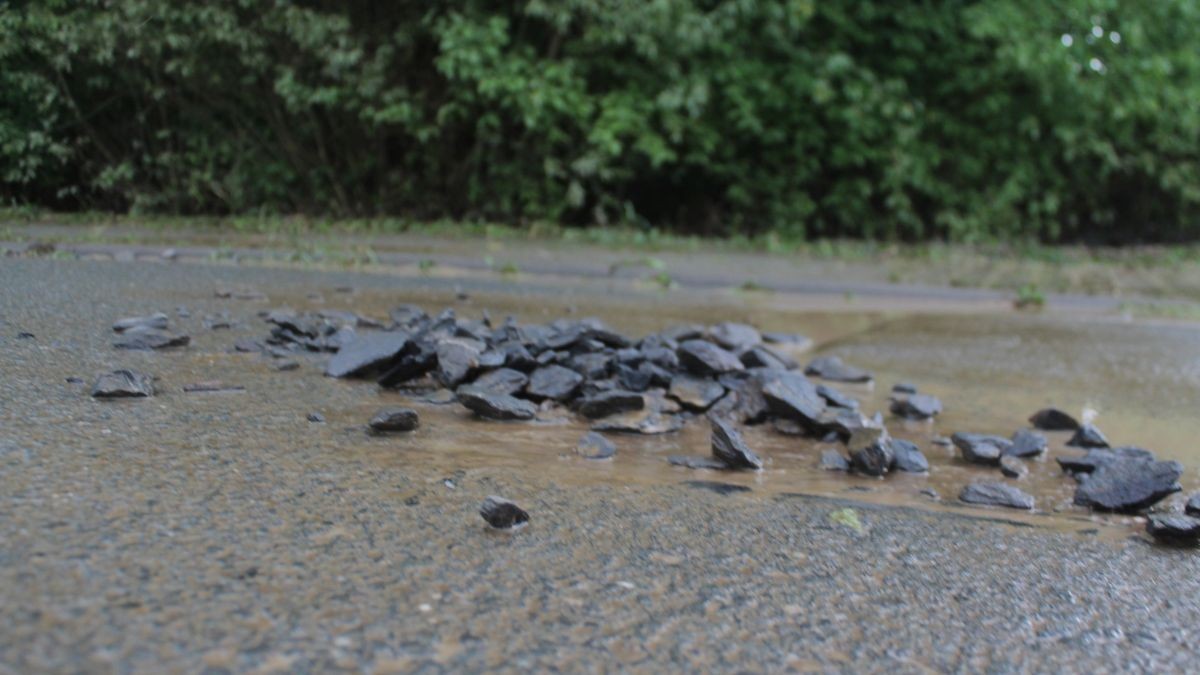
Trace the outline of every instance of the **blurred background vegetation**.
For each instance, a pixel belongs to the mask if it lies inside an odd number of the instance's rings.
[[[1116,243],[1200,240],[1200,4],[1194,0],[458,0],[411,2],[239,0],[0,0],[0,202],[54,209],[177,214],[269,214],[481,220],[525,227],[540,221],[582,226],[616,224],[698,234],[808,238]]]

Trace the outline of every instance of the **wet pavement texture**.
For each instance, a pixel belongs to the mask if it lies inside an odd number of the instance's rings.
[[[631,669],[986,670],[1182,670],[1195,661],[1200,559],[1196,551],[1151,546],[1137,518],[1094,515],[1070,503],[1075,485],[1056,466],[1070,432],[1047,432],[1051,448],[1020,481],[958,460],[954,448],[929,442],[957,430],[1010,435],[1039,407],[1099,411],[1095,422],[1115,444],[1137,444],[1185,464],[1184,491],[1162,505],[1176,507],[1196,488],[1200,330],[1195,325],[1122,323],[1102,317],[940,312],[935,302],[864,312],[779,295],[757,304],[709,294],[624,292],[599,284],[521,283],[226,266],[3,259],[0,270],[0,664],[14,672],[91,671],[427,672]],[[669,454],[708,454],[707,423],[660,437],[609,436],[619,450],[611,461],[595,462],[574,453],[586,425],[571,416],[529,424],[479,421],[457,406],[322,376],[327,356],[298,356],[299,369],[279,373],[268,357],[232,351],[233,342],[267,333],[258,311],[278,307],[351,309],[380,319],[401,302],[543,322],[568,313],[599,316],[626,333],[641,334],[678,322],[737,320],[814,337],[817,352],[875,371],[875,385],[837,385],[881,411],[892,383],[905,380],[942,399],[946,409],[935,422],[887,421],[894,436],[915,441],[930,459],[930,475],[894,474],[883,480],[821,471],[816,464],[827,444],[746,428],[745,440],[767,463],[760,473],[740,474],[670,466]],[[167,312],[173,331],[192,335],[190,346],[165,353],[113,350],[113,320]],[[976,479],[1014,484],[1038,500],[1034,514],[954,505],[961,488]],[[154,374],[157,393],[150,399],[99,401],[88,395],[97,376],[121,367]],[[530,526],[509,534],[490,531],[478,515],[479,504],[492,493],[511,498],[531,513]],[[422,425],[409,435],[370,436],[365,423],[384,406],[412,406]],[[245,390],[184,393],[184,385],[213,380]],[[217,298],[217,288],[255,288],[265,299]],[[226,312],[231,329],[206,330],[203,318]]]

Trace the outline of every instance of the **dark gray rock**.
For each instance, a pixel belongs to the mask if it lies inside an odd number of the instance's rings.
[[[1200,493],[1195,493],[1189,497],[1185,505],[1185,513],[1189,515],[1200,516]]]
[[[669,392],[669,396],[680,402],[685,408],[696,411],[702,411],[706,410],[725,394],[725,388],[719,383],[709,378],[696,377],[688,374],[678,374],[671,380]]]
[[[1172,493],[1180,491],[1179,480],[1184,470],[1180,463],[1171,461],[1118,460],[1103,464],[1078,486],[1074,498],[1075,504],[1099,510],[1127,513],[1136,512],[1151,506]]]
[[[772,427],[779,433],[789,436],[807,436],[811,435],[809,429],[795,420],[784,418],[777,418],[772,421]],[[830,442],[836,442],[837,438],[836,433]]]
[[[453,388],[467,379],[471,373],[482,366],[480,358],[486,346],[482,343],[471,338],[447,338],[436,343],[437,365],[433,372],[434,379],[447,388]]]
[[[762,392],[764,399],[772,413],[778,416],[794,420],[812,429],[821,428],[821,415],[826,406],[825,400],[819,396],[816,386],[806,378],[798,373],[785,372],[773,374],[763,379]]]
[[[645,399],[641,393],[614,389],[597,393],[580,400],[578,407],[578,412],[586,417],[594,419],[627,412],[640,410],[645,407]]]
[[[653,384],[655,377],[654,371],[657,367],[650,363],[642,362],[636,367],[621,363],[613,367],[614,374],[621,388],[631,391],[643,392]]]
[[[1092,449],[1082,456],[1069,456],[1057,457],[1056,460],[1064,472],[1073,475],[1078,478],[1092,473],[1101,466],[1116,461],[1152,461],[1156,458],[1151,451],[1131,446],[1121,446],[1116,448],[1100,448]]]
[[[536,406],[532,403],[509,395],[490,392],[477,388],[472,385],[465,385],[458,388],[456,395],[459,402],[479,416],[487,419],[498,420],[528,420],[533,418],[537,411]]]
[[[1047,440],[1044,435],[1030,430],[1022,430],[1015,432],[1011,438],[1011,446],[1003,453],[1007,455],[1022,458],[1033,457],[1041,454],[1047,451]]]
[[[300,368],[300,363],[293,359],[284,359],[275,363],[273,366],[276,371],[284,372],[296,370]]]
[[[1091,448],[1109,448],[1109,443],[1099,429],[1090,424],[1084,424],[1079,427],[1071,438],[1067,441],[1066,445],[1074,447]]]
[[[940,400],[934,396],[923,394],[911,394],[913,395],[898,396],[892,400],[890,407],[891,413],[907,419],[918,420],[929,419],[941,413],[943,408]]]
[[[853,469],[857,472],[872,476],[882,476],[890,471],[895,461],[895,456],[889,439],[879,437],[872,441],[864,444],[855,444],[850,451],[850,462]]]
[[[730,468],[726,463],[718,459],[710,457],[689,456],[681,455],[672,455],[667,458],[668,463],[678,466],[695,469],[724,470],[729,470]]]
[[[851,382],[869,382],[873,376],[867,371],[849,365],[843,362],[841,358],[836,356],[821,356],[812,360],[805,369],[805,374],[832,381]]]
[[[713,492],[720,495],[726,495],[750,492],[752,489],[746,486],[714,481],[691,480],[684,483],[688,486]]]
[[[849,471],[850,467],[850,462],[841,453],[836,450],[830,449],[824,449],[821,453],[818,465],[819,469],[830,471]]]
[[[705,332],[705,327],[695,324],[679,324],[667,328],[658,334],[663,339],[677,343],[700,338],[704,336]]]
[[[952,435],[951,439],[954,445],[959,449],[964,460],[973,463],[995,466],[999,464],[1001,456],[1011,447],[1012,443],[1007,439],[998,436],[960,432]]]
[[[736,355],[712,343],[702,340],[693,339],[682,342],[676,353],[681,365],[694,374],[702,376],[718,375],[729,372],[745,370],[745,367]]]
[[[489,525],[494,528],[504,530],[516,529],[525,526],[530,520],[529,514],[513,502],[498,496],[490,496],[485,499],[480,508],[480,514]]]
[[[576,447],[575,453],[581,457],[592,460],[598,460],[611,459],[616,453],[616,448],[614,444],[603,436],[598,433],[592,432],[588,432],[581,438]]]
[[[144,330],[148,329],[161,330],[167,329],[168,325],[168,318],[166,314],[160,312],[151,315],[125,318],[117,320],[112,326],[113,331],[121,333],[131,330]]]
[[[821,383],[816,385],[816,391],[818,395],[826,401],[828,405],[854,410],[858,409],[860,404],[858,400],[829,385]]]
[[[512,395],[522,390],[527,384],[529,379],[524,373],[508,368],[501,368],[485,373],[474,380],[473,386],[492,392]]]
[[[763,342],[771,344],[786,345],[793,349],[804,349],[812,345],[812,340],[806,336],[794,333],[774,332],[762,332]]]
[[[368,332],[359,335],[341,348],[330,360],[326,367],[325,374],[332,377],[348,377],[363,374],[381,369],[390,364],[409,344],[408,334],[398,332]]]
[[[583,376],[568,368],[557,365],[547,365],[538,368],[531,374],[529,383],[526,387],[526,393],[531,397],[538,399],[548,399],[558,401],[564,401],[572,397],[584,380]]]
[[[994,506],[1026,510],[1034,509],[1034,498],[1016,487],[1000,483],[972,483],[965,487],[959,495],[959,499],[966,503],[980,505]]]
[[[709,331],[710,336],[719,346],[734,352],[739,352],[762,343],[762,337],[758,330],[752,326],[746,324],[731,322],[723,322],[712,327]]]
[[[436,350],[431,344],[420,342],[410,344],[405,353],[392,362],[390,366],[378,380],[379,385],[386,388],[397,387],[422,377],[433,371],[438,362]]]
[[[777,352],[764,345],[757,345],[739,352],[739,358],[747,368],[764,368],[772,370],[788,370],[798,367],[798,363],[793,359],[783,354]]]
[[[743,468],[748,469],[761,469],[763,465],[762,459],[746,444],[739,431],[728,422],[720,419],[710,419],[711,429],[711,445],[713,456],[735,469]]]
[[[379,410],[373,415],[369,422],[370,429],[377,432],[406,432],[415,430],[419,425],[419,417],[417,412],[411,408],[395,407],[387,407]]]
[[[918,392],[916,385],[905,382],[893,384],[892,393],[897,394],[908,395],[917,394]]]
[[[901,439],[891,439],[890,443],[894,458],[893,468],[898,471],[914,473],[925,473],[929,471],[929,464],[927,459],[915,443]]]
[[[93,387],[91,394],[94,398],[101,398],[150,397],[155,393],[152,376],[128,369],[119,369],[103,375],[99,378]]]
[[[118,349],[131,350],[161,350],[185,347],[190,343],[190,337],[186,335],[178,335],[154,329],[131,329],[125,331],[120,339],[114,342],[113,346]]]
[[[590,427],[592,431],[619,433],[635,433],[645,435],[657,435],[677,432],[684,426],[684,419],[677,415],[649,409],[642,410],[611,416],[597,421]]]
[[[1028,469],[1023,461],[1014,455],[1006,454],[1000,458],[999,466],[1002,474],[1011,478],[1021,479],[1028,475]]]
[[[1147,532],[1156,540],[1165,544],[1180,546],[1194,546],[1200,543],[1200,519],[1189,515],[1169,514],[1154,514],[1149,517],[1146,527]]]
[[[571,357],[567,363],[567,367],[571,368],[586,378],[593,380],[607,378],[613,357],[603,353],[582,353]]]
[[[326,421],[324,416],[322,413],[313,411],[307,414],[306,418],[308,422],[315,423],[323,423]]]
[[[1080,426],[1079,422],[1066,412],[1055,408],[1047,408],[1038,411],[1029,418],[1029,422],[1037,429],[1048,431],[1076,431]]]

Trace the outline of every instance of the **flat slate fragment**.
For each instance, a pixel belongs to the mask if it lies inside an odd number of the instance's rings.
[[[1090,424],[1084,424],[1079,427],[1071,438],[1067,441],[1066,445],[1074,447],[1093,448],[1108,448],[1110,446],[1108,441],[1098,428]]]
[[[893,468],[898,471],[913,473],[925,473],[929,471],[929,462],[916,444],[902,439],[890,439],[890,444],[894,457]]]
[[[533,419],[537,411],[536,406],[532,403],[506,394],[494,393],[468,385],[464,385],[457,390],[456,394],[459,402],[477,415],[487,419],[504,421],[513,420],[526,420]]]
[[[481,505],[479,513],[488,524],[495,529],[506,530],[518,529],[528,524],[530,517],[526,511],[510,500],[497,496],[488,496]]]
[[[1158,541],[1165,544],[1181,546],[1194,546],[1200,543],[1200,519],[1190,515],[1170,514],[1154,514],[1149,517],[1146,527],[1147,532]]]
[[[1149,507],[1171,494],[1182,490],[1178,482],[1184,470],[1179,462],[1169,461],[1118,460],[1103,464],[1078,486],[1074,498],[1075,504],[1105,511],[1132,513]]]
[[[913,395],[900,396],[892,400],[890,408],[892,413],[907,419],[922,420],[931,418],[941,413],[943,408],[940,400],[933,396],[925,394],[911,394]]]
[[[670,382],[669,395],[680,402],[686,408],[698,411],[706,410],[725,394],[725,388],[719,383],[709,378],[696,377],[688,374],[677,374]]]
[[[689,486],[713,492],[720,495],[726,495],[750,492],[752,489],[746,486],[715,481],[691,480],[684,483]]]
[[[681,364],[693,373],[701,376],[718,375],[724,373],[744,370],[745,366],[736,355],[710,342],[696,339],[681,342],[676,353]]]
[[[330,360],[324,373],[328,376],[340,378],[354,376],[386,366],[402,352],[410,342],[407,333],[394,332],[367,332],[358,335],[340,349]]]
[[[745,442],[740,433],[728,422],[719,418],[713,418],[709,420],[711,425],[711,445],[713,456],[733,468],[741,468],[757,470],[763,468],[763,461]]]
[[[1011,446],[1004,451],[1005,455],[1022,458],[1034,457],[1047,451],[1047,440],[1045,436],[1034,431],[1023,429],[1015,432],[1011,438]]]
[[[1073,431],[1079,428],[1080,424],[1076,419],[1064,411],[1054,408],[1047,408],[1038,411],[1029,418],[1029,422],[1037,429],[1048,431]]]
[[[103,398],[149,397],[154,395],[153,377],[130,369],[119,369],[101,376],[95,384],[91,393],[92,397]]]
[[[152,350],[163,350],[184,347],[190,343],[190,337],[186,335],[178,335],[155,329],[134,329],[123,332],[122,337],[113,343],[114,347],[118,349],[147,351]]]
[[[812,360],[805,369],[805,374],[832,381],[858,383],[867,382],[873,379],[872,373],[847,364],[839,356],[820,356]]]
[[[1028,470],[1023,461],[1014,455],[1006,454],[1000,458],[1000,467],[1001,473],[1007,477],[1019,479],[1028,475]]]
[[[582,375],[568,368],[557,365],[545,365],[534,370],[526,387],[526,393],[531,397],[538,399],[549,399],[557,401],[563,401],[569,399],[578,389],[584,379]]]
[[[849,471],[850,467],[850,463],[838,450],[826,449],[822,451],[818,464],[818,467],[823,470],[832,471]]]
[[[1002,437],[990,435],[959,432],[952,435],[951,439],[954,445],[959,449],[964,460],[972,463],[990,465],[994,466],[999,465],[1000,458],[1012,445],[1011,441]]]
[[[614,389],[598,393],[580,401],[578,411],[586,417],[594,419],[622,413],[640,410],[645,407],[645,397],[640,393]]]
[[[961,501],[971,504],[1004,507],[1031,511],[1034,507],[1034,498],[1016,487],[999,483],[973,483],[966,486],[958,496]]]
[[[369,422],[370,429],[377,432],[406,432],[415,430],[419,425],[419,417],[417,412],[411,408],[397,407],[387,407],[379,410],[373,415]]]
[[[168,326],[168,318],[166,314],[160,312],[145,316],[130,317],[117,320],[112,326],[113,332],[122,333],[129,330],[144,329],[152,329],[165,330]]]

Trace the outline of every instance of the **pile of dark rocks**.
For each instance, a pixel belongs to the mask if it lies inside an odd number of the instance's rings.
[[[667,461],[682,468],[760,471],[765,463],[743,438],[741,428],[762,424],[781,434],[810,437],[831,445],[820,452],[819,468],[882,478],[893,472],[928,473],[930,464],[917,444],[891,436],[881,414],[866,415],[859,400],[831,383],[871,383],[873,375],[834,356],[818,356],[802,367],[792,347],[811,344],[803,336],[761,332],[748,324],[680,325],[634,340],[595,318],[562,319],[545,324],[520,324],[510,317],[495,324],[485,312],[481,319],[463,319],[451,308],[433,316],[413,304],[394,308],[384,323],[347,311],[297,312],[281,309],[259,313],[273,328],[261,341],[238,341],[234,350],[265,352],[293,370],[299,365],[289,357],[304,353],[331,354],[323,369],[328,377],[370,379],[384,388],[438,393],[484,419],[507,421],[555,419],[566,410],[588,420],[591,428],[574,450],[579,457],[594,460],[612,459],[617,449],[602,433],[663,434],[678,431],[695,418],[705,419],[711,430],[711,456],[673,455]],[[966,463],[998,470],[1002,477],[1021,480],[1030,472],[1026,461],[1048,452],[1047,433],[1070,433],[1064,445],[1080,448],[1083,454],[1056,458],[1063,471],[1078,482],[1074,503],[1100,511],[1142,514],[1179,489],[1183,468],[1178,462],[1158,460],[1148,449],[1112,445],[1099,429],[1055,408],[1035,412],[1025,427],[1008,436],[960,432],[948,439]],[[188,337],[169,333],[165,313],[119,320],[112,327],[122,337],[114,346],[125,349],[163,349],[188,345]],[[1182,514],[1150,514],[1147,530],[1157,539],[1169,543],[1200,543],[1200,497],[1195,496]],[[965,486],[958,497],[962,503],[1033,510],[1034,498],[1011,483],[983,479]],[[906,383],[893,386],[887,408],[900,421],[929,421],[942,413],[942,402]],[[155,394],[152,376],[121,369],[102,376],[92,392],[95,397],[143,397]],[[405,433],[419,428],[418,412],[410,408],[384,408],[367,425],[372,434]],[[528,515],[498,498],[484,506],[483,517],[498,528],[528,521]]]

